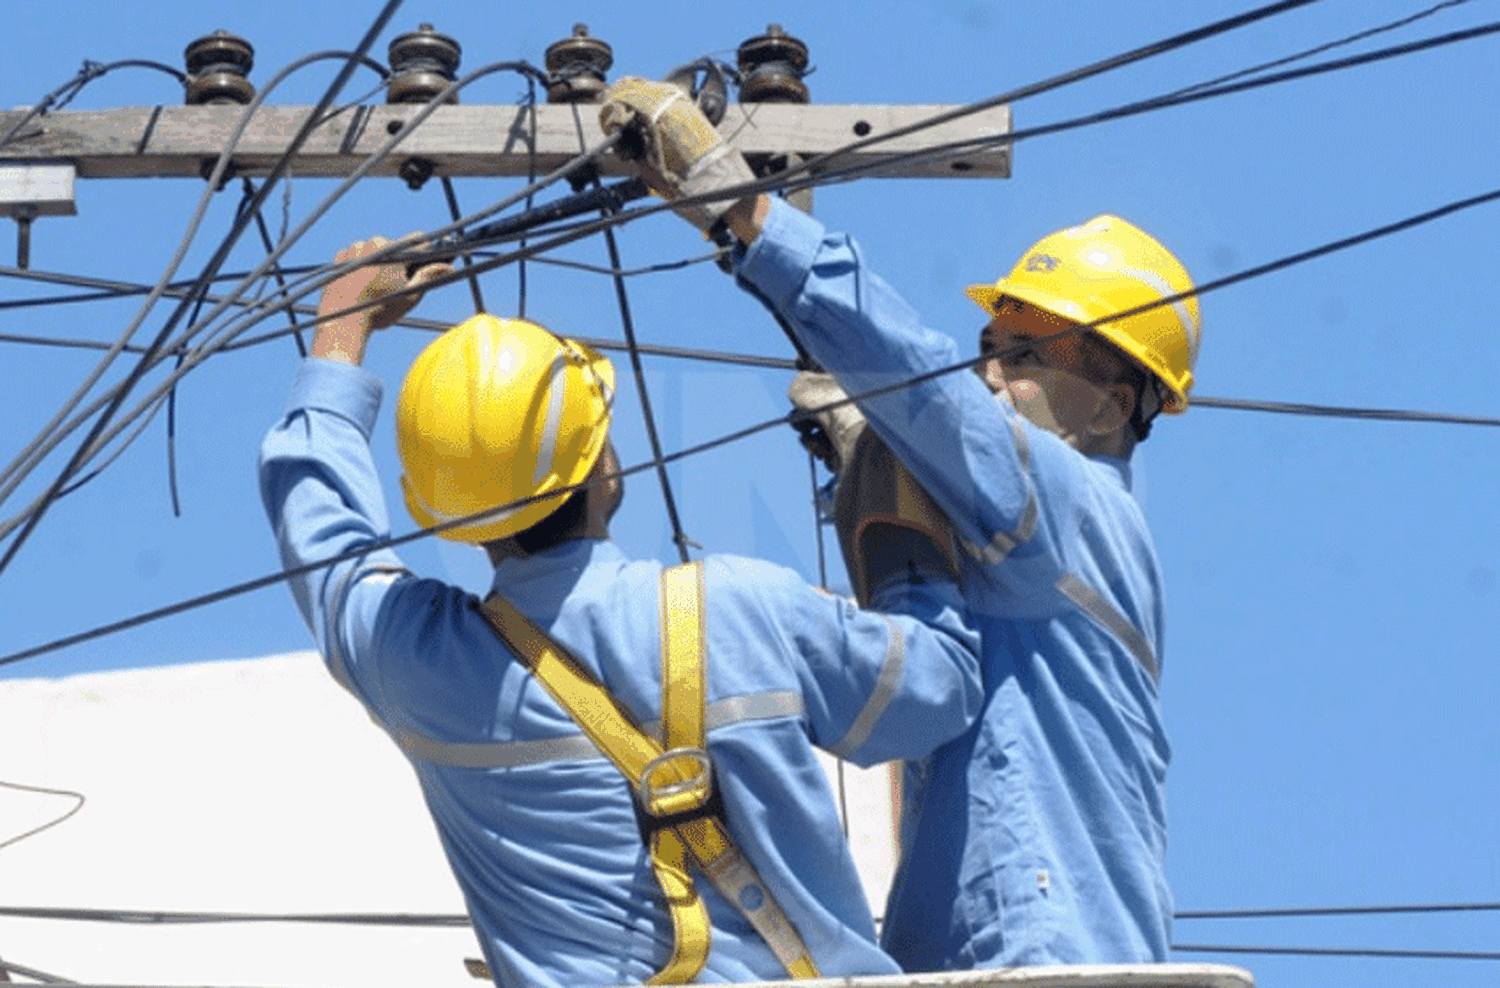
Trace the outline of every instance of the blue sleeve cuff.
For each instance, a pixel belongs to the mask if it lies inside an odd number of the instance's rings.
[[[287,414],[306,409],[316,409],[337,414],[353,423],[368,440],[371,435],[383,395],[383,385],[379,378],[362,367],[318,358],[308,358],[299,366],[286,407]]]
[[[741,255],[736,266],[737,275],[758,288],[768,302],[780,309],[787,305],[801,289],[803,281],[810,271],[826,233],[824,226],[817,220],[778,197],[772,196],[771,206],[760,234]]]

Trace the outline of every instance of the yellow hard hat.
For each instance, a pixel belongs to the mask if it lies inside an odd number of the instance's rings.
[[[1115,216],[1101,215],[1083,224],[1048,235],[1031,247],[1007,276],[990,285],[969,286],[967,295],[992,315],[1001,296],[1009,296],[1075,322],[1089,324],[1176,296],[1189,295],[1123,318],[1100,323],[1093,329],[1152,373],[1167,389],[1163,410],[1175,413],[1186,411],[1202,326],[1193,282],[1182,264],[1159,242],[1135,226]]]
[[[405,376],[396,408],[397,445],[404,471],[401,482],[409,512],[420,526],[427,528],[577,485],[587,477],[606,443],[614,387],[614,369],[607,359],[583,344],[556,336],[534,323],[479,314],[446,331],[420,353]],[[510,536],[540,521],[564,503],[560,496],[531,501],[438,534],[453,541],[481,543]]]

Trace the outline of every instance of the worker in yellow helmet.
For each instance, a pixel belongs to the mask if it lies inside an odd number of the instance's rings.
[[[752,559],[714,555],[685,568],[628,560],[608,534],[625,486],[609,438],[615,371],[599,352],[524,320],[477,315],[435,338],[411,364],[395,407],[402,493],[413,519],[444,538],[481,546],[495,566],[488,597],[412,575],[390,548],[384,496],[368,447],[381,396],[380,381],[361,366],[369,333],[400,316],[441,268],[406,269],[372,257],[388,243],[379,238],[353,245],[337,258],[353,268],[326,287],[310,356],[300,367],[286,411],[263,442],[261,493],[287,567],[335,560],[291,579],[292,591],[334,677],[356,696],[412,763],[496,984],[530,988],[898,973],[883,951],[815,748],[864,764],[924,756],[964,732],[980,708],[977,643],[950,572],[902,570],[875,589],[876,614],[821,592],[787,569]]]
[[[980,631],[986,708],[972,731],[911,767],[902,862],[886,908],[881,941],[907,970],[1165,961],[1172,902],[1165,876],[1165,776],[1169,751],[1157,692],[1163,640],[1161,575],[1142,511],[1131,492],[1130,457],[1159,414],[1186,410],[1201,329],[1198,303],[1185,268],[1153,238],[1119,217],[1104,215],[1040,239],[1004,276],[967,292],[985,313],[972,373],[938,373],[967,361],[949,336],[930,330],[886,282],[874,274],[854,242],[776,198],[746,192],[753,172],[682,91],[668,84],[627,77],[611,86],[599,114],[606,134],[621,134],[651,187],[703,233],[732,247],[734,275],[774,311],[808,354],[832,376],[802,373],[792,382],[791,397],[858,463],[858,436],[872,430],[941,511],[960,546],[961,586]],[[824,406],[845,393],[859,398],[856,414]]]

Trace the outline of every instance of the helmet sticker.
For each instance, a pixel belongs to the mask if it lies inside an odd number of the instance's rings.
[[[1056,269],[1061,263],[1060,259],[1049,254],[1037,253],[1029,256],[1026,260],[1024,270],[1030,272],[1050,272]]]

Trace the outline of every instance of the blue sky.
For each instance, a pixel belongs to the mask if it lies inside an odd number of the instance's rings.
[[[1172,881],[1182,911],[1499,902],[1500,678],[1493,627],[1500,616],[1500,536],[1490,510],[1500,494],[1500,434],[1493,427],[1312,417],[1200,407],[1160,425],[1137,459],[1168,586],[1164,699],[1175,755],[1170,777]],[[1167,243],[1202,283],[1494,189],[1500,40],[1492,38],[1021,142],[1008,181],[872,179],[818,190],[814,210],[830,226],[855,232],[875,265],[935,325],[968,344],[980,322],[962,286],[995,278],[1038,236],[1106,211],[1125,216]],[[737,44],[778,22],[810,47],[815,103],[954,104],[990,97],[1247,9],[1249,4],[927,2],[452,4],[407,0],[376,47],[426,21],[462,44],[464,72],[498,60],[533,61],[580,21],[615,50],[612,74],[660,75],[705,53],[731,60]],[[275,572],[278,561],[254,490],[255,449],[285,397],[297,354],[286,339],[210,359],[177,389],[174,440],[161,414],[95,479],[52,507],[0,578],[0,656]],[[1495,203],[1207,295],[1196,397],[1497,416]],[[72,77],[86,60],[150,59],[178,66],[189,41],[223,27],[255,45],[257,83],[309,52],[353,48],[382,5],[240,4],[213,11],[172,4],[11,3],[2,107],[26,106]],[[685,532],[707,550],[763,555],[817,576],[807,460],[783,427],[670,468]],[[1428,0],[1327,0],[1239,31],[1012,106],[1017,129],[1052,123],[1167,93],[1427,10]],[[39,219],[31,243],[32,269],[154,284],[177,248],[203,190],[196,180],[79,181],[76,217]],[[275,586],[0,669],[7,678],[254,656],[310,647],[285,591]],[[1500,944],[1500,913],[1472,911],[1347,917],[1180,921],[1178,944],[1490,951]],[[713,267],[630,279],[636,332],[648,343],[788,357],[780,331]],[[665,448],[674,451],[784,413],[786,373],[650,357],[644,365]],[[1176,959],[1242,964],[1268,986],[1494,985],[1499,962],[1183,952]],[[1,342],[0,381],[12,397],[0,433],[0,460],[9,465],[98,363],[95,351]],[[288,264],[320,264],[351,239],[442,226],[449,216],[437,182],[416,193],[396,181],[364,181],[288,253]],[[535,263],[527,267],[527,314],[562,333],[621,339],[613,286],[599,275]],[[0,310],[0,334],[113,341],[140,311],[139,299]],[[645,472],[634,479],[614,534],[631,554],[674,555],[659,487]],[[181,92],[165,74],[122,68],[91,83],[69,109],[177,103]],[[627,268],[677,260],[700,249],[688,227],[668,215],[631,224],[619,233]],[[1500,3],[1475,0],[1320,58],[1336,57],[1500,20]],[[402,550],[413,569],[478,586],[484,571],[476,553],[425,540]],[[297,177],[268,204],[271,230],[295,226],[334,188],[330,181]],[[428,334],[397,329],[374,340],[369,363],[393,388]],[[196,273],[231,222],[237,185],[215,198],[179,274]],[[627,464],[649,455],[632,386],[622,390],[617,438]],[[326,62],[292,75],[273,103],[314,103],[335,72]],[[74,434],[0,510],[9,519],[55,477],[82,434]],[[398,535],[413,530],[400,506],[388,407],[376,443]],[[430,295],[416,315],[455,322],[474,310],[460,284]],[[493,76],[464,92],[465,103],[514,103],[526,90],[516,76]],[[509,267],[482,279],[489,310],[517,312],[518,273]],[[459,202],[471,211],[516,191],[513,180],[458,180]],[[7,277],[0,302],[68,293]],[[264,256],[252,233],[226,266],[243,272]],[[559,252],[566,259],[606,264],[597,239]],[[172,309],[148,312],[137,340],[149,340]],[[170,503],[168,454],[175,453],[180,517]],[[10,264],[12,224],[0,224],[0,260]],[[103,382],[119,382],[131,365],[118,361]],[[364,72],[348,93],[375,85]]]

